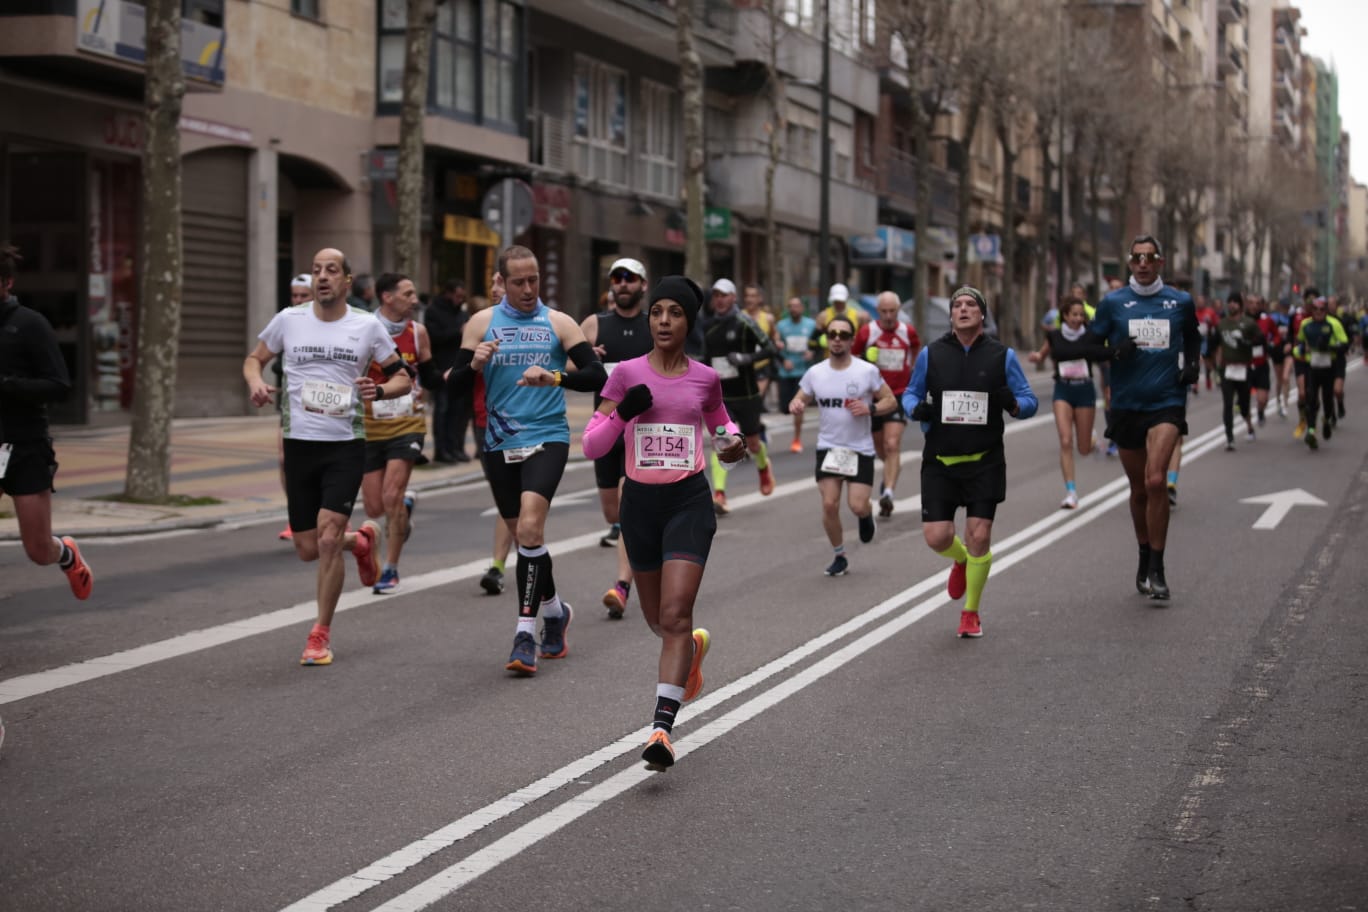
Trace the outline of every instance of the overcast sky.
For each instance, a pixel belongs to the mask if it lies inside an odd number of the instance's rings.
[[[1302,12],[1302,22],[1307,31],[1302,47],[1304,51],[1332,64],[1338,75],[1339,107],[1343,127],[1350,135],[1351,172],[1353,179],[1361,183],[1368,183],[1368,0],[1293,0]]]

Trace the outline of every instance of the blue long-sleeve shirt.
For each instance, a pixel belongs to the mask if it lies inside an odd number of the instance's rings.
[[[1038,410],[1039,402],[1027,379],[1014,350],[1007,347],[1005,355],[1005,367],[1008,385],[1017,401],[1018,411],[1016,418],[1020,420],[1034,416]],[[922,349],[915,363],[911,379],[902,399],[904,410],[909,416],[916,405],[925,399],[927,392],[927,372],[929,360],[929,346]],[[931,427],[929,422],[920,422],[924,433]]]

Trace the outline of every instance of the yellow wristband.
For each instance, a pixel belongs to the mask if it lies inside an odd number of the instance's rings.
[[[552,371],[554,378],[554,386],[561,386],[563,374],[560,370]]]

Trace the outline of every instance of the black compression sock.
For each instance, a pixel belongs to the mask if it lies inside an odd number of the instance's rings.
[[[1148,544],[1141,544],[1139,547],[1139,573],[1146,574],[1152,565],[1152,556],[1154,553]]]
[[[1163,572],[1164,568],[1164,549],[1151,549],[1149,553],[1149,570]]]
[[[663,729],[666,733],[670,733],[677,714],[681,706],[681,702],[664,696],[658,696],[656,709],[654,714],[653,727],[659,729]]]

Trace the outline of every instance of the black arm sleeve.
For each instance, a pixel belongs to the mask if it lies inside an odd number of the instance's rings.
[[[37,315],[23,321],[16,315],[10,318],[18,325],[18,337],[26,351],[26,364],[21,375],[0,376],[0,394],[13,401],[36,405],[61,401],[70,393],[71,384],[67,368],[55,335],[42,317]],[[0,363],[0,370],[11,369],[14,365]]]
[[[1201,337],[1194,307],[1190,307],[1186,312],[1183,323],[1184,345],[1184,365],[1200,363]]]
[[[463,347],[458,351],[447,381],[448,394],[454,397],[462,397],[473,387],[476,371],[470,366],[474,356],[474,351]]]
[[[1078,342],[1078,349],[1085,359],[1092,362],[1103,362],[1112,360],[1114,352],[1107,344],[1105,340],[1089,329]],[[1050,336],[1053,352],[1054,339]]]
[[[430,359],[428,361],[420,362],[417,367],[417,372],[420,383],[424,389],[434,390],[440,387],[443,382],[441,374],[434,361]]]
[[[401,371],[408,373],[411,379],[416,375],[416,371],[411,367],[401,358],[386,365],[381,365],[381,370],[387,378],[391,378]]]
[[[561,382],[564,388],[580,392],[600,392],[607,379],[607,373],[589,343],[585,341],[574,346],[567,354],[579,370],[563,372]]]

